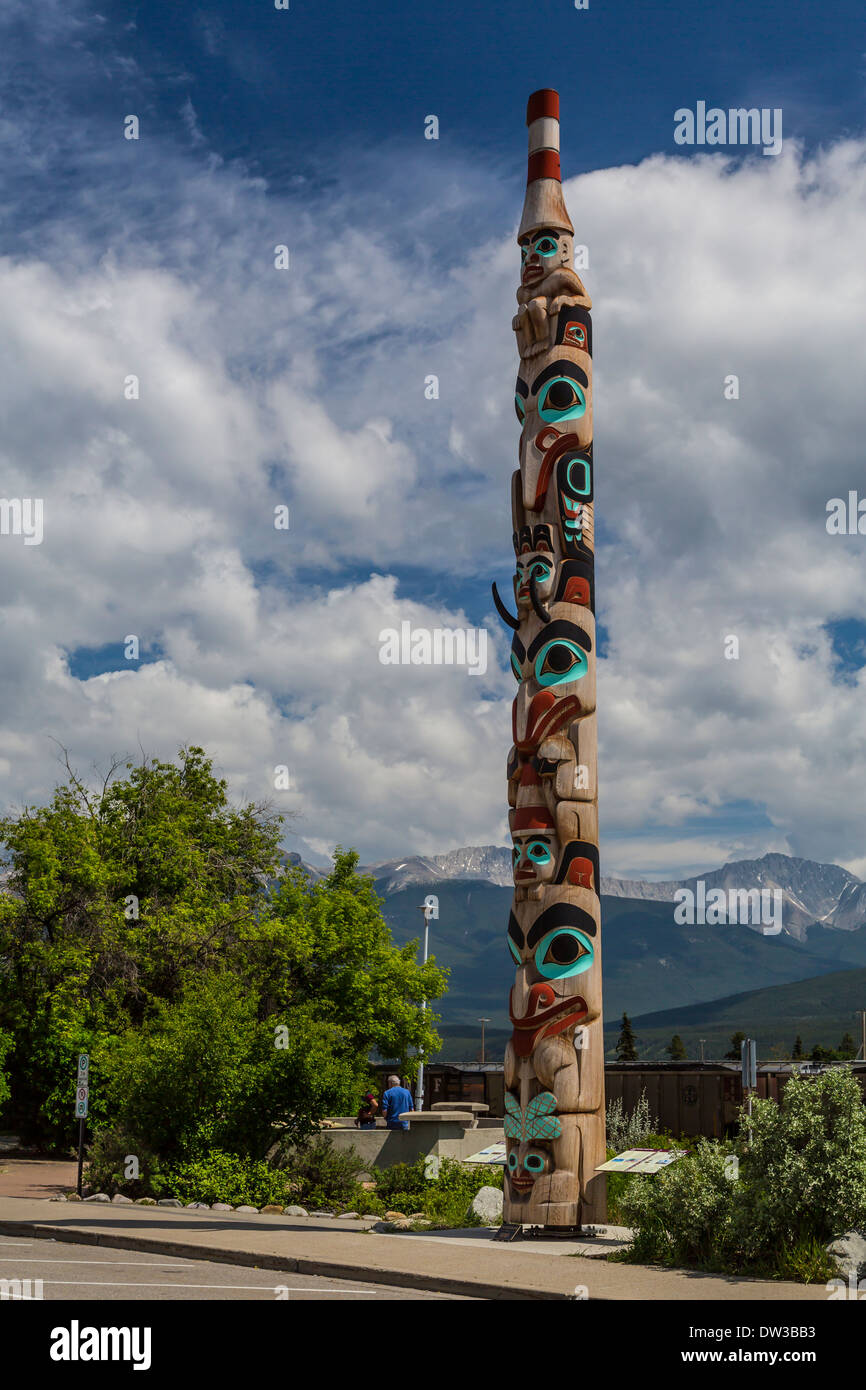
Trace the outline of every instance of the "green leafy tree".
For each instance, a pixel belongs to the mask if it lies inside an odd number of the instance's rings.
[[[672,1061],[683,1060],[688,1060],[688,1055],[685,1046],[679,1034],[677,1034],[672,1037],[671,1043],[666,1047],[665,1051],[669,1054]]]
[[[621,1061],[637,1061],[638,1057],[632,1025],[628,1015],[624,1012],[622,1018],[621,1030],[615,1048],[617,1059]]]
[[[257,935],[246,954],[248,967],[269,1014],[288,1019],[290,1011],[301,1004],[315,1010],[316,1017],[342,1033],[349,1043],[347,1054],[378,1055],[401,1062],[400,1072],[410,1072],[412,1057],[431,1054],[442,1044],[431,1024],[435,1016],[421,1009],[422,1000],[436,1000],[444,991],[447,978],[431,956],[424,967],[417,963],[417,940],[395,948],[370,876],[357,875],[358,854],[337,847],[332,873],[312,886],[301,869],[289,868],[282,874],[259,924]]]
[[[838,1050],[838,1056],[844,1060],[851,1060],[856,1057],[858,1049],[857,1045],[850,1033],[846,1032],[841,1039]]]
[[[724,1054],[726,1059],[740,1061],[741,1057],[741,1045],[747,1035],[741,1031],[737,1031],[732,1035],[730,1040],[731,1044],[730,1050]]]
[[[299,1131],[332,1108],[345,1110],[346,1087],[364,1084],[370,1052],[401,1059],[436,1049],[435,1014],[419,1005],[442,994],[446,978],[433,959],[420,968],[414,945],[395,948],[370,879],[357,876],[357,855],[338,849],[332,873],[313,886],[301,869],[279,866],[280,818],[263,805],[229,806],[226,787],[201,748],[181,749],[177,762],[115,766],[94,793],[72,772],[48,805],[0,822],[11,870],[0,898],[0,1027],[13,1037],[7,1068],[11,1090],[8,1110],[27,1139],[58,1144],[72,1140],[75,1056],[82,1047],[93,1052],[91,1111],[95,1129],[125,1114],[112,1063],[116,1046],[129,1062],[130,1088],[140,1072],[131,1059],[137,1037],[148,1056],[158,1055],[170,1037],[177,1057],[194,1066],[194,991],[210,1009],[222,986],[210,982],[226,974],[238,983],[262,1032],[247,1036],[250,1021],[231,1009],[229,1015],[246,1040],[243,1067],[249,1074],[237,1099],[243,1113],[261,1102],[279,1078],[285,1111],[295,1114]],[[191,1078],[186,1099],[206,1127],[227,1098],[219,1065],[207,1069],[205,1036],[201,1036],[201,1074],[215,1089],[208,1106]],[[271,1051],[285,1054],[265,1065],[262,1040],[269,1029]],[[260,1144],[262,1135],[251,1120],[248,1135],[232,1143]],[[192,1144],[197,1122],[190,1117],[179,1132]]]
[[[10,1089],[5,1066],[6,1055],[11,1050],[13,1039],[9,1034],[0,1032],[0,1116],[9,1098]]]
[[[800,1035],[796,1037],[792,1054],[792,1059],[797,1060],[803,1059],[805,1055],[802,1039]]]

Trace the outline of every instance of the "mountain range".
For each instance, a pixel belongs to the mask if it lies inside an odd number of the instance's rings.
[[[677,889],[695,889],[699,880],[704,882],[707,893],[712,889],[778,889],[781,893],[784,930],[790,935],[803,940],[809,927],[817,922],[844,930],[854,930],[866,923],[866,883],[839,866],[772,853],[755,860],[732,861],[718,869],[688,878],[658,882],[601,877],[601,895],[638,901],[671,902]],[[363,871],[372,875],[387,894],[416,886],[431,886],[444,881],[478,879],[504,888],[512,884],[511,851],[504,846],[472,846],[426,857],[415,856],[368,866]]]
[[[629,1014],[640,1034],[640,1055],[661,1057],[673,1033],[679,1031],[688,1048],[704,1037],[709,1059],[738,1027],[759,1039],[761,1047],[791,1047],[800,1017],[806,1045],[836,1043],[844,1030],[860,1034],[850,1005],[860,989],[866,996],[866,884],[842,867],[772,853],[758,859],[735,861],[692,878],[662,882],[601,878],[606,1046],[612,1050],[623,1011]],[[513,893],[510,850],[495,846],[474,846],[428,856],[414,856],[367,866],[395,941],[401,945],[422,935],[421,900],[431,890],[439,897],[440,917],[430,925],[430,952],[450,971],[448,992],[436,1004],[445,1061],[478,1057],[482,1017],[486,1019],[487,1058],[499,1059],[510,1030],[507,1007],[514,966],[503,940]],[[779,889],[783,898],[783,931],[770,937],[748,925],[685,925],[674,922],[674,894],[678,888],[695,888],[700,879],[710,889]]]

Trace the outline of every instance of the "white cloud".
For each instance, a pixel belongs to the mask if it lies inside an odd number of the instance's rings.
[[[198,128],[191,104],[175,148],[159,140],[78,154],[84,178],[58,215],[0,262],[1,493],[45,498],[44,545],[0,537],[5,637],[0,716],[0,762],[11,801],[44,796],[56,776],[49,734],[66,744],[79,767],[139,746],[166,757],[184,740],[207,744],[238,795],[273,795],[273,766],[289,764],[299,831],[313,845],[356,844],[367,859],[504,839],[510,684],[499,632],[486,679],[447,668],[384,668],[378,661],[377,633],[385,626],[492,624],[490,612],[433,596],[510,569],[509,478],[518,453],[511,397],[516,360],[510,326],[517,275],[511,190],[475,164],[406,158],[398,180],[384,150],[322,190],[283,192],[188,145]],[[849,140],[805,160],[790,142],[779,159],[660,158],[571,180],[565,193],[591,257],[586,279],[595,301],[598,605],[611,645],[598,675],[604,872],[674,874],[772,848],[861,866],[866,738],[862,677],[835,681],[826,622],[866,616],[866,538],[826,535],[825,501],[863,483],[862,305],[866,296],[866,144]],[[158,664],[79,681],[70,676],[64,653],[120,644],[130,631],[165,654]],[[51,158],[18,113],[19,152],[29,169],[50,173]],[[430,576],[427,602],[398,598],[395,575]],[[290,244],[291,271],[273,269],[274,245]],[[291,530],[274,531],[273,507],[291,505]],[[738,634],[740,661],[724,660],[723,637]],[[723,399],[724,376],[740,376],[740,400]],[[424,376],[440,376],[440,400],[424,400]],[[139,375],[141,400],[124,400],[123,379]],[[86,181],[101,189],[98,217]]]

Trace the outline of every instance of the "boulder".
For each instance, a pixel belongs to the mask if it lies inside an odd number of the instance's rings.
[[[311,1217],[332,1218],[336,1215],[334,1212],[325,1210],[318,1210],[310,1213]]]
[[[50,1198],[50,1201],[57,1202],[65,1202],[68,1200],[66,1195],[58,1195]]]
[[[97,1193],[92,1195],[88,1196],[83,1199],[85,1202],[96,1203],[110,1203],[111,1199],[106,1193]]]
[[[282,1214],[283,1209],[281,1205],[277,1204],[267,1204],[259,1210],[264,1214]]]
[[[350,1211],[348,1212],[344,1212],[339,1214],[339,1219],[360,1219],[360,1214],[355,1211]]]
[[[210,1204],[205,1202],[195,1201],[186,1204],[186,1209],[205,1209],[210,1210]]]
[[[66,1200],[72,1202],[78,1202],[82,1201],[81,1195],[80,1197],[77,1192],[71,1193],[66,1193]]]
[[[387,1221],[396,1221],[405,1220],[408,1218],[404,1212],[390,1210],[385,1213],[384,1219]]]
[[[236,1211],[243,1213],[258,1214],[258,1210],[256,1207],[246,1204],[237,1207]]]
[[[212,1210],[217,1211],[233,1211],[234,1207],[232,1205],[224,1203],[212,1203]]]
[[[479,1219],[484,1225],[496,1225],[501,1221],[503,1210],[503,1193],[501,1189],[490,1186],[483,1186],[476,1194],[467,1210],[467,1218],[473,1216]]]
[[[178,1199],[172,1198],[166,1199],[159,1199],[157,1203],[158,1207],[181,1208],[183,1204]]]
[[[284,1213],[291,1216],[308,1216],[309,1214],[307,1210],[301,1206],[297,1205],[289,1205],[284,1208]]]
[[[139,1205],[152,1206],[158,1205],[157,1204],[156,1200],[150,1197],[143,1197],[135,1200],[135,1204]]]
[[[111,1198],[113,1204],[133,1204],[133,1199],[132,1199],[125,1195],[117,1193]]]
[[[866,1232],[852,1230],[837,1238],[826,1247],[827,1252],[836,1263],[843,1278],[848,1279],[853,1275],[855,1280],[866,1277]]]

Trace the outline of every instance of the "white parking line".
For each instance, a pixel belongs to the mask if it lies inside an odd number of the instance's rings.
[[[126,1265],[132,1265],[140,1268],[151,1267],[164,1267],[166,1261],[147,1262],[118,1260],[95,1260],[28,1258],[13,1257],[13,1261],[16,1265],[24,1263],[48,1264],[55,1263],[61,1264]],[[186,1268],[195,1265],[194,1261],[183,1261],[174,1256],[165,1258],[172,1260],[176,1268]],[[2,1251],[0,1251],[0,1264],[2,1264]]]
[[[257,1291],[273,1294],[277,1288],[290,1292],[309,1292],[314,1291],[344,1294],[375,1294],[381,1291],[377,1289],[365,1288],[344,1290],[331,1287],[309,1286],[298,1288],[288,1288],[283,1285],[268,1285],[264,1286],[246,1285],[152,1283],[113,1281],[45,1280],[42,1286],[47,1287],[53,1285],[73,1285],[77,1287],[141,1288],[176,1289],[219,1289]]]

